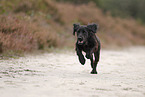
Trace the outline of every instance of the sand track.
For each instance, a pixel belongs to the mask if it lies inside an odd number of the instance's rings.
[[[145,47],[137,47],[115,51],[111,50],[101,50],[101,56],[100,61],[98,67],[98,75],[90,75],[91,68],[89,59],[87,60],[85,65],[83,66],[80,64],[75,53],[74,52],[56,53],[46,53],[41,55],[33,56],[27,55],[24,57],[18,59],[0,60],[0,97],[145,97]]]

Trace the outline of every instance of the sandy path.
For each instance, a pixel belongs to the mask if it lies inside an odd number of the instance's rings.
[[[55,53],[45,54],[34,56],[28,56],[17,59],[4,60],[0,60],[0,97],[145,97],[145,47],[139,48],[134,48],[126,49],[119,51],[102,50],[101,55],[101,59],[99,63],[98,70],[99,74],[95,75],[90,75],[91,68],[89,59],[85,65],[85,66],[80,65],[78,61],[77,57],[74,52],[64,53],[65,54],[59,53]]]

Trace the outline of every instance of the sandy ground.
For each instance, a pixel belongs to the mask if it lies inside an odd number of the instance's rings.
[[[89,59],[86,63],[84,66],[80,64],[75,53],[76,52],[54,53],[47,53],[35,56],[29,55],[18,59],[0,60],[0,97],[145,97],[145,47],[137,47],[115,51],[111,50],[101,50],[101,56],[100,61],[98,65],[98,74],[94,75],[90,74],[91,68]]]

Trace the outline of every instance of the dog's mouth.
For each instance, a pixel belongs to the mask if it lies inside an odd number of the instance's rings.
[[[82,40],[83,41],[78,40],[78,44],[81,45],[85,42]]]

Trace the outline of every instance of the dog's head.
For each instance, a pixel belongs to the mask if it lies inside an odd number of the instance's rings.
[[[90,33],[96,33],[97,29],[97,24],[90,24],[86,26],[80,26],[79,24],[75,24],[72,26],[74,26],[73,30],[73,34],[74,36],[76,32],[77,36],[77,42],[80,46],[81,45],[85,44],[88,38]]]

